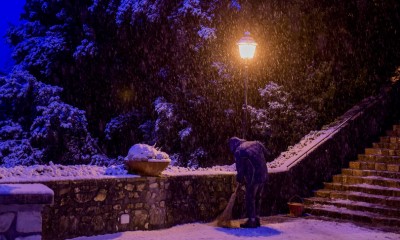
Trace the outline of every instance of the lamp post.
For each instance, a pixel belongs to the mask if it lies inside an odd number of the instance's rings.
[[[245,139],[247,134],[247,96],[248,74],[248,65],[250,60],[254,58],[255,51],[257,44],[253,38],[251,37],[249,32],[245,32],[243,37],[237,42],[237,44],[239,48],[240,57],[244,60],[245,65],[244,88],[244,104],[242,108],[243,110],[242,131],[242,138]]]

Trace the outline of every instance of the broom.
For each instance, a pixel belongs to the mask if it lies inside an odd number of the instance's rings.
[[[217,218],[214,222],[216,222],[216,225],[220,227],[233,228],[237,228],[240,226],[235,226],[239,224],[234,224],[232,220],[232,211],[236,198],[238,190],[239,190],[240,184],[236,187],[236,188],[234,192],[233,192],[225,209]]]

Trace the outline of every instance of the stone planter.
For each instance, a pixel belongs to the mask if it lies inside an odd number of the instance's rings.
[[[126,162],[125,163],[129,172],[135,173],[139,174],[143,176],[160,176],[161,172],[166,169],[167,166],[169,165],[170,161],[162,160],[151,161],[143,160],[138,160],[135,159],[131,160],[126,160]]]

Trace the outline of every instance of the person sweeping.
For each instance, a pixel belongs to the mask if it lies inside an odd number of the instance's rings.
[[[261,142],[255,141],[247,141],[233,136],[229,141],[229,147],[234,156],[236,163],[237,175],[236,179],[240,186],[244,184],[246,189],[245,196],[247,220],[244,224],[240,224],[240,227],[245,228],[255,228],[260,226],[260,220],[259,215],[261,202],[261,198],[264,186],[267,181],[268,173],[266,162],[270,155],[270,153]]]

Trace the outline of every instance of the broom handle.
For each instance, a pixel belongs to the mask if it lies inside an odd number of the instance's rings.
[[[238,183],[238,185],[237,185],[235,190],[234,193],[236,194],[238,191],[242,184]]]
[[[235,200],[231,200],[233,199],[231,198],[236,199],[237,193],[239,189],[241,186],[241,184],[238,184],[236,187],[235,191],[233,192],[229,201],[233,201]]]

